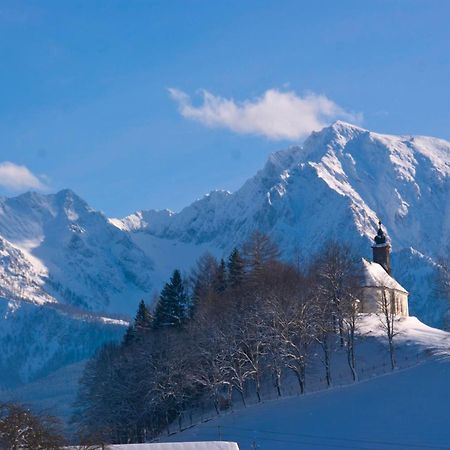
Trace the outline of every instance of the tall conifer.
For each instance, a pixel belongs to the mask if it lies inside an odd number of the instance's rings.
[[[144,333],[152,328],[153,317],[150,311],[145,304],[143,300],[141,300],[138,309],[135,319],[134,323],[134,327],[137,334]]]
[[[155,328],[166,326],[179,326],[184,322],[188,314],[188,296],[179,270],[175,270],[169,282],[165,284],[160,296],[158,303],[155,310],[154,325]]]
[[[220,261],[219,265],[217,268],[215,279],[215,291],[220,294],[224,292],[226,290],[227,282],[227,269],[226,264],[223,258]]]
[[[241,285],[244,278],[244,262],[239,251],[236,247],[232,252],[229,258],[228,263],[228,278],[229,286],[234,289],[239,287]]]

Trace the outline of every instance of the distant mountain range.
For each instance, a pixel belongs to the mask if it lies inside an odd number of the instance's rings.
[[[240,244],[256,229],[271,235],[279,245],[285,259],[304,262],[330,238],[351,243],[362,256],[370,257],[370,246],[380,217],[392,242],[394,275],[410,292],[410,312],[430,325],[443,326],[448,308],[444,300],[437,297],[435,287],[435,260],[450,243],[450,143],[436,138],[411,136],[392,136],[377,134],[343,122],[338,122],[311,135],[304,144],[271,154],[263,169],[234,193],[214,191],[177,213],[167,211],[139,211],[123,219],[109,219],[91,208],[69,189],[50,195],[29,193],[13,198],[0,198],[0,373],[6,373],[0,383],[27,381],[65,364],[87,357],[105,340],[118,338],[126,326],[126,318],[133,314],[141,297],[148,301],[175,267],[187,271],[202,252],[209,251],[219,257],[228,255],[232,248]]]

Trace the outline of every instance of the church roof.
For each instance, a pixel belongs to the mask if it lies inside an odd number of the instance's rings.
[[[363,259],[363,287],[384,287],[390,289],[394,289],[405,293],[409,292],[399,284],[394,278],[389,275],[386,271],[380,264]]]

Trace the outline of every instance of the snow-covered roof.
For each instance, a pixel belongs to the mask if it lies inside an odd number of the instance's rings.
[[[394,278],[389,275],[386,271],[380,264],[363,259],[363,283],[364,287],[383,287],[400,291],[405,293],[409,292],[397,282]]]

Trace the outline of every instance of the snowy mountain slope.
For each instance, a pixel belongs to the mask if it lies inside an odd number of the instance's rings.
[[[335,238],[352,243],[363,256],[370,257],[372,239],[376,232],[378,218],[382,219],[392,243],[394,276],[411,292],[411,312],[430,324],[441,325],[446,308],[440,300],[432,297],[434,260],[444,247],[450,244],[450,143],[438,139],[422,137],[380,135],[343,122],[337,122],[323,130],[312,134],[301,147],[295,147],[272,154],[264,168],[234,193],[215,191],[177,213],[150,211],[139,212],[120,221],[116,219],[112,222],[133,235],[146,234],[159,239],[206,246],[217,255],[227,254],[233,246],[240,244],[255,229],[270,234],[280,246],[286,259],[296,258],[299,252],[304,258],[320,248],[326,239]],[[415,273],[420,273],[421,282],[416,282]]]
[[[28,262],[38,268],[44,289],[47,293],[58,301],[91,311],[128,314],[133,313],[139,298],[150,295],[152,285],[150,277],[153,263],[140,249],[136,247],[127,235],[111,225],[104,215],[92,209],[82,200],[71,191],[65,190],[56,194],[46,195],[31,193],[0,201],[0,236],[6,239],[22,252]]]
[[[377,217],[382,217],[391,237],[401,248],[414,241],[419,252],[436,252],[441,246],[436,236],[444,236],[447,244],[450,238],[446,232],[450,226],[449,210],[450,206],[450,143],[430,138],[380,135],[342,122],[337,122],[331,126],[311,135],[302,148],[296,147],[271,155],[265,167],[234,194],[216,191],[195,202],[177,214],[161,212],[141,212],[122,220],[122,228],[134,231],[143,230],[158,236],[198,242],[209,241],[225,245],[230,234],[253,228],[258,219],[262,219],[261,227],[279,232],[278,228],[287,227],[310,247],[316,243],[300,236],[311,228],[331,228],[322,219],[321,211],[331,203],[337,206],[325,212],[331,227],[345,236],[353,232],[351,223],[340,229],[338,221],[332,222],[343,209],[348,209],[355,227],[365,236],[371,238],[376,229]],[[138,217],[148,217],[138,227]]]
[[[29,193],[13,198],[0,198],[0,385],[15,384],[28,381],[65,365],[89,357],[103,342],[121,337],[127,323],[113,318],[119,316],[129,317],[134,314],[138,302],[142,298],[149,300],[153,285],[151,279],[153,263],[133,242],[128,235],[110,224],[104,215],[91,209],[86,203],[69,190],[50,195]]]
[[[29,261],[22,251],[16,248],[6,240],[0,237],[0,297],[19,300],[25,298],[34,303],[39,304],[43,304],[49,302],[55,302],[55,299],[46,292],[44,288],[45,282],[44,280],[47,275],[46,271],[41,267],[37,266]]]
[[[125,328],[125,323],[118,321],[112,321],[93,316],[81,315],[70,309],[66,311],[63,306],[52,304],[38,305],[24,301],[0,299],[0,387],[13,386],[39,378],[65,365],[90,357],[102,343],[122,338]]]

